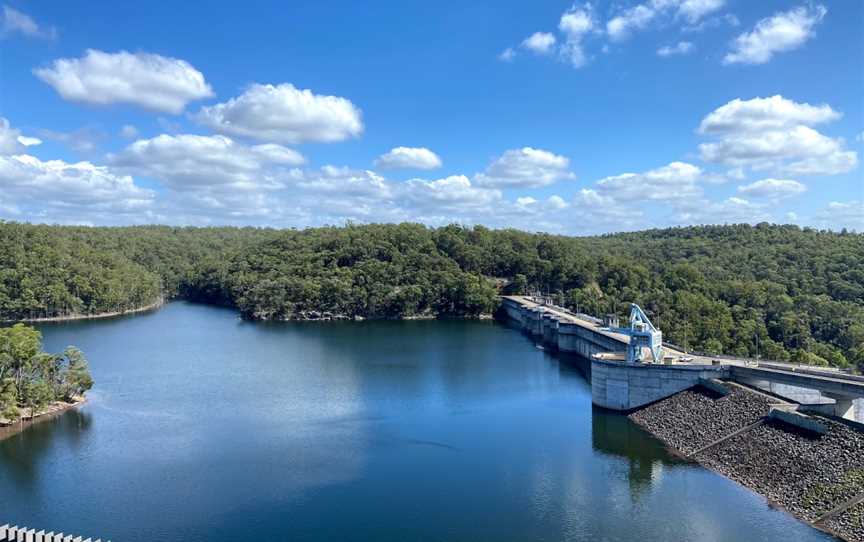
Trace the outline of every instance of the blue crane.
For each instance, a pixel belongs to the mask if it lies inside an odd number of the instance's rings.
[[[662,332],[655,327],[641,308],[636,303],[631,303],[630,324],[629,328],[622,328],[621,331],[631,336],[627,351],[626,361],[630,363],[639,363],[648,361],[645,357],[645,348],[649,349],[654,363],[662,363],[663,358],[662,343]]]

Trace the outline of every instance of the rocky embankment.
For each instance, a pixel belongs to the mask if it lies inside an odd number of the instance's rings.
[[[688,455],[706,446],[720,438],[753,423],[768,414],[771,402],[765,396],[748,392],[736,386],[731,386],[729,395],[716,399],[710,391],[697,388],[686,390],[631,414],[630,418],[679,452]]]
[[[631,414],[630,418],[679,452],[755,491],[803,520],[813,523],[834,533],[849,541],[864,542],[864,504],[857,504],[836,515],[826,518],[822,516],[864,493],[864,433],[839,422],[823,418],[819,420],[827,429],[827,433],[819,436],[782,423],[770,420],[739,433],[734,433],[763,419],[770,409],[771,400],[765,396],[730,384],[731,395],[719,398],[697,388],[682,392]],[[704,448],[728,435],[734,435],[708,448]]]
[[[834,533],[847,533],[846,538],[855,542],[864,541],[864,510],[864,502],[851,507],[839,515],[824,522],[826,527]]]

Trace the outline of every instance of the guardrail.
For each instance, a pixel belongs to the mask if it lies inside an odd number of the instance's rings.
[[[101,539],[94,540],[90,538],[83,539],[83,537],[74,535],[67,535],[63,533],[46,532],[42,530],[37,531],[26,527],[12,526],[5,524],[0,527],[0,542],[102,542]]]

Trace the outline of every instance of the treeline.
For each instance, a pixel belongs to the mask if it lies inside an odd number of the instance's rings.
[[[115,228],[63,227],[0,223],[0,317],[10,319],[40,315],[100,312],[143,305],[163,294],[237,307],[246,318],[284,319],[320,316],[386,318],[417,316],[471,316],[495,310],[497,293],[537,291],[554,296],[559,303],[593,314],[613,312],[625,317],[631,301],[646,307],[668,340],[695,350],[837,366],[864,365],[864,235],[802,229],[795,226],[749,225],[690,227],[581,238],[453,226],[435,229],[413,224],[330,227],[295,230],[239,228],[175,228],[159,226]]]
[[[182,295],[187,284],[193,281],[198,263],[210,258],[216,259],[247,242],[260,241],[269,231],[250,228],[210,228],[204,229],[151,226],[124,228],[63,227],[6,222],[0,221],[0,320],[11,320],[121,312],[153,304],[163,296],[170,298]]]
[[[513,291],[538,290],[575,309],[594,314],[615,313],[625,317],[630,301],[647,309],[668,340],[698,351],[843,367],[854,365],[864,368],[864,235],[760,224],[677,228],[583,238],[569,238],[510,231],[468,230],[450,226],[437,231],[444,251],[458,262],[463,269],[512,279]]]
[[[437,244],[437,231],[415,224],[315,228],[301,231],[288,230],[267,235],[263,242],[239,251],[226,260],[213,258],[203,262],[189,288],[201,300],[236,305],[244,316],[256,319],[283,319],[328,313],[334,317],[394,318],[420,316],[472,316],[493,311],[497,304],[498,292],[493,282],[479,271],[464,269]]]
[[[36,330],[22,323],[6,328],[0,328],[0,419],[5,423],[11,423],[22,417],[31,417],[48,405],[56,401],[71,402],[81,397],[93,384],[85,357],[78,348],[70,347],[60,354],[50,354],[42,351],[41,334]]]

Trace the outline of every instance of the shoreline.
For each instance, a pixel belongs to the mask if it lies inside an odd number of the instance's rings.
[[[648,428],[640,423],[633,420],[635,424],[652,436],[660,441],[666,451],[677,458],[689,463],[697,465],[730,481],[746,491],[763,499],[770,508],[786,514],[801,522],[805,523],[815,529],[831,536],[839,540],[846,542],[851,540],[843,536],[843,534],[825,526],[814,522],[798,515],[778,501],[755,488],[734,477],[729,476],[717,468],[712,464],[691,456],[679,449],[671,445]]]
[[[14,319],[1,319],[0,323],[16,323],[20,322],[31,323],[62,322],[71,321],[100,319],[109,318],[141,313],[157,309],[165,304],[165,298],[161,297],[156,301],[147,305],[123,311],[116,311],[92,314],[78,314],[59,316],[30,318]]]
[[[22,418],[17,421],[6,425],[0,424],[0,441],[4,440],[20,433],[29,427],[36,424],[53,419],[62,414],[87,402],[86,397],[82,397],[72,403],[68,403],[61,401],[57,401],[51,404],[31,418]]]
[[[424,321],[439,320],[443,321],[452,320],[495,320],[494,313],[482,313],[475,315],[451,315],[417,314],[394,317],[367,317],[359,315],[350,316],[342,314],[333,314],[326,312],[308,311],[307,314],[297,313],[287,317],[277,318],[265,318],[244,316],[241,311],[240,315],[241,319],[252,322],[274,323],[279,322],[354,322],[377,321],[381,322],[388,321]]]
[[[410,321],[433,320],[495,320],[494,313],[483,313],[475,315],[447,315],[419,314],[396,317],[372,318],[360,316],[350,317],[346,315],[328,313],[324,311],[309,311],[321,316],[307,316],[301,313],[284,318],[258,318],[245,316],[240,312],[240,318],[252,322],[309,322],[364,321]],[[160,299],[150,304],[125,311],[116,311],[92,314],[79,314],[59,316],[15,319],[0,319],[0,324],[70,322],[74,321],[104,319],[138,314],[158,309],[172,300],[160,296]],[[199,301],[186,300],[192,303],[213,306],[221,306]],[[237,307],[229,307],[238,312]]]

